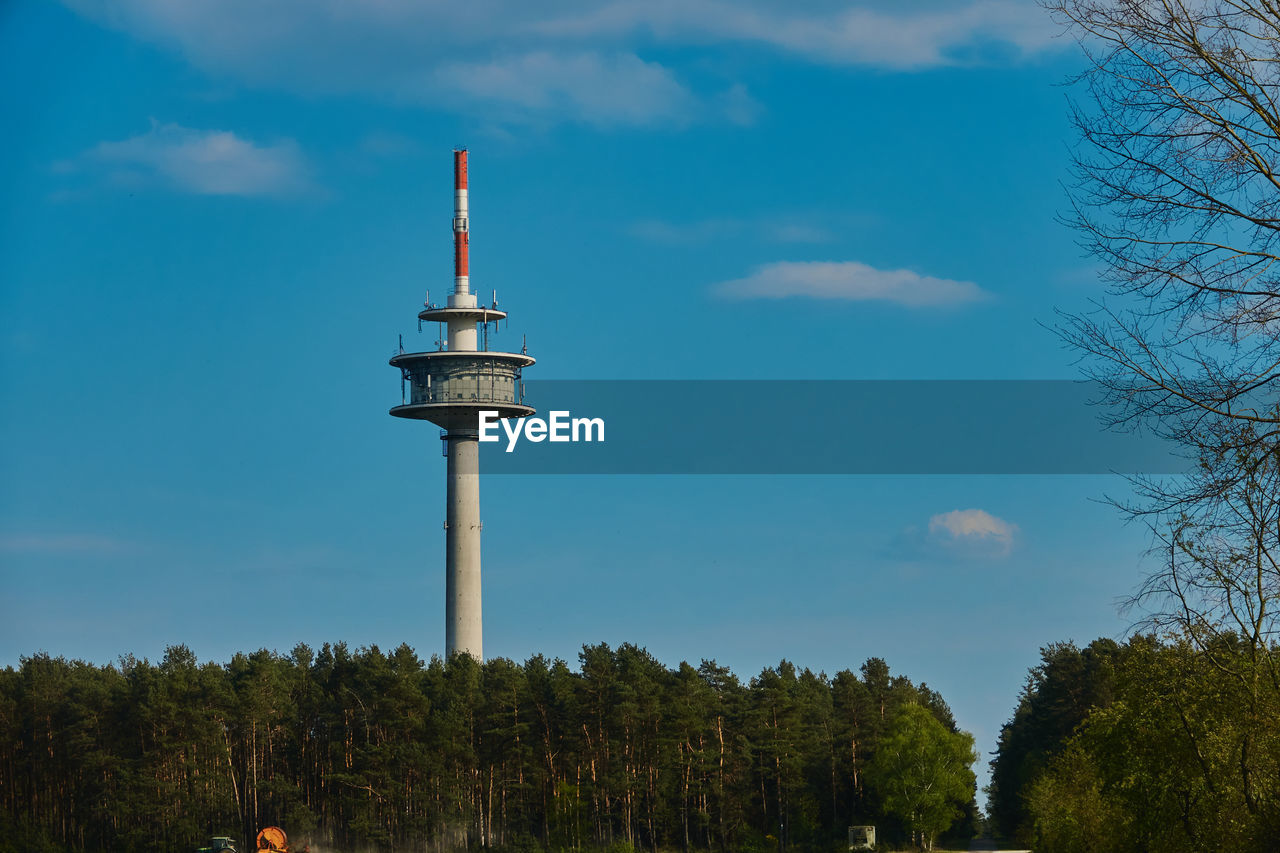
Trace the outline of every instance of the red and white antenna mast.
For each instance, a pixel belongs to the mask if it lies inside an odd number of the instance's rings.
[[[455,277],[454,294],[459,295],[470,294],[469,281],[469,232],[468,209],[468,153],[466,149],[454,149],[454,214],[452,224],[454,236],[455,258]]]

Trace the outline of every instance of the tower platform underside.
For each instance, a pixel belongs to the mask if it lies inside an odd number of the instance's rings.
[[[501,311],[495,308],[478,305],[474,307],[429,307],[419,312],[418,317],[422,321],[447,323],[451,320],[472,320],[483,323],[496,322],[507,318],[507,312]]]
[[[534,413],[534,408],[524,405],[521,370],[534,362],[533,358],[523,354],[486,351],[441,351],[398,354],[390,360],[391,365],[401,368],[407,391],[403,403],[389,410],[396,417],[431,421],[448,430],[477,428],[478,412],[482,410],[497,411],[500,418],[524,417]]]

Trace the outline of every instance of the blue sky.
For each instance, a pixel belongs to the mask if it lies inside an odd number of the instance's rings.
[[[388,418],[400,381],[386,362],[402,332],[409,347],[432,348],[413,320],[426,290],[441,298],[451,285],[451,148],[471,148],[472,282],[513,314],[494,346],[517,350],[526,334],[539,379],[1030,379],[1075,377],[1073,358],[1041,324],[1099,294],[1095,268],[1053,217],[1067,206],[1067,78],[1080,59],[1035,4],[1019,0],[896,3],[616,2],[334,3],[189,0],[15,1],[0,7],[0,235],[0,559],[3,570],[0,664],[39,650],[102,662],[186,642],[202,659],[299,642],[411,643],[426,657],[443,647],[443,464],[434,427]],[[1042,644],[1124,632],[1116,602],[1138,583],[1145,537],[1096,499],[1124,485],[1108,477],[508,477],[484,479],[486,653],[522,659],[539,651],[573,660],[582,643],[636,641],[669,664],[712,656],[746,677],[783,658],[830,673],[880,655],[897,671],[938,688],[987,752]],[[786,414],[763,407],[755,431]]]

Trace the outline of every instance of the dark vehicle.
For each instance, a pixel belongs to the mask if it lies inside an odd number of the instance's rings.
[[[234,843],[230,837],[212,837],[208,846],[202,847],[197,849],[196,853],[237,853]]]

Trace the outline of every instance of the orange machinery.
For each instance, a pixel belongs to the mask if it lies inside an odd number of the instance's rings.
[[[270,851],[270,853],[289,853],[288,841],[285,833],[280,827],[270,826],[261,830],[256,837],[256,851]]]

